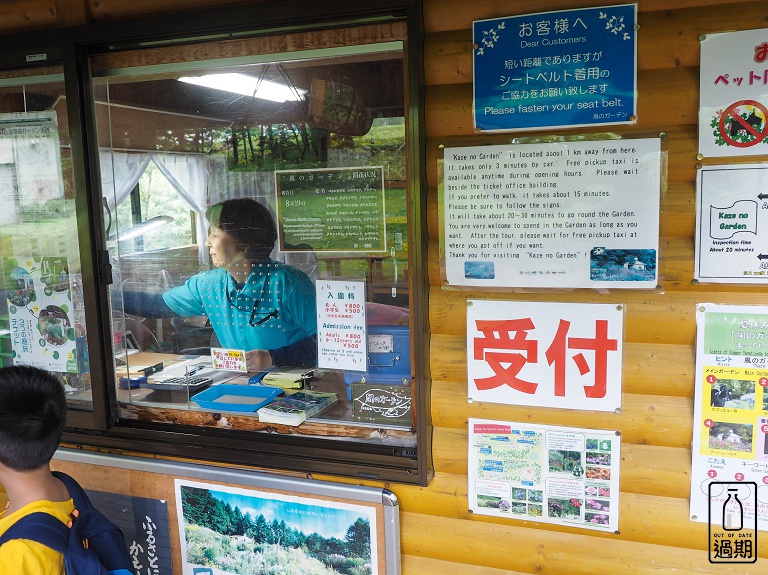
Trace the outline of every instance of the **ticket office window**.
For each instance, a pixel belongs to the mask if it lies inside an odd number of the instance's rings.
[[[118,416],[121,421],[217,427],[225,417],[228,429],[256,434],[330,437],[355,444],[394,446],[413,456],[417,436],[411,354],[410,233],[403,35],[362,45],[295,53],[279,50],[279,39],[242,41],[238,58],[224,57],[203,61],[188,56],[202,47],[153,49],[147,69],[132,64],[143,58],[141,51],[100,55],[93,60],[93,85],[106,236],[114,277],[110,295]],[[334,396],[333,404],[298,426],[266,423],[253,407],[273,398],[264,388],[277,388],[280,399],[302,390]],[[236,356],[230,370],[199,371],[214,351]],[[207,54],[232,54],[228,41],[202,46]],[[169,374],[184,377],[166,384]],[[273,367],[262,371],[260,360]]]
[[[0,87],[0,254],[0,366],[23,364],[43,368],[59,375],[65,390],[70,411],[68,421],[75,425],[90,426],[77,414],[93,412],[93,402],[83,287],[80,238],[88,238],[87,230],[81,230],[76,215],[76,200],[83,190],[76,190],[67,112],[63,69],[59,66],[49,66],[41,69],[4,71]]]

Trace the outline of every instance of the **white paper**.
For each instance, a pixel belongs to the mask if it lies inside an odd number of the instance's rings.
[[[326,280],[320,280],[316,283],[318,339],[318,367],[362,371],[367,370],[366,329],[365,282]]]
[[[701,42],[699,129],[699,151],[704,157],[747,156],[768,154],[768,72],[767,59],[759,60],[758,53],[760,48],[766,41],[768,29],[759,29],[724,33],[707,34]]]
[[[541,302],[469,300],[467,304],[467,340],[468,396],[469,400],[508,404],[601,411],[615,411],[621,407],[623,330],[623,306],[614,304],[584,304]]]
[[[619,432],[475,419],[469,419],[469,485],[468,489],[469,509],[476,514],[541,522],[606,531],[618,531],[619,505],[620,438]]]
[[[768,283],[768,165],[752,164],[705,166],[700,169],[697,178],[696,262],[694,277],[702,282],[723,283]]]
[[[441,256],[445,258],[445,273],[448,284],[454,286],[580,288],[655,288],[657,284],[660,180],[660,140],[647,139],[590,141],[446,148],[444,155],[443,232]]]

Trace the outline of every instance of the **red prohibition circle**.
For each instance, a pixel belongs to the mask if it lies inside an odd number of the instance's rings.
[[[762,103],[752,100],[742,100],[734,103],[727,107],[720,116],[719,129],[721,137],[729,144],[735,147],[745,148],[758,144],[768,136],[768,110]],[[763,132],[758,132],[749,124],[743,121],[737,112],[737,107],[746,105],[752,106],[762,111],[765,119],[765,126]],[[743,129],[755,136],[754,140],[747,142],[737,142],[726,133],[725,126],[725,121],[729,116],[733,118],[733,121],[738,122]]]

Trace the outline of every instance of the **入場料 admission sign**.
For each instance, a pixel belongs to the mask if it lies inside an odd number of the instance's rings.
[[[699,130],[699,153],[705,157],[768,155],[768,29],[710,34],[702,37],[701,46]]]
[[[619,124],[629,124],[636,121],[636,4],[529,14],[473,22],[474,119],[476,128],[483,131],[494,131]]]

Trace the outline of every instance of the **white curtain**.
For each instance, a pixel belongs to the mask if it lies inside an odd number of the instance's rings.
[[[132,153],[118,152],[107,149],[100,149],[99,154],[102,188],[102,193],[106,200],[106,204],[111,212],[123,201],[137,184],[145,170],[150,160],[150,155],[146,153]]]
[[[200,264],[205,264],[208,260],[207,250],[204,245],[207,234],[207,224],[205,220],[207,182],[209,173],[207,156],[196,154],[175,154],[152,153],[151,158],[163,174],[178,192],[184,200],[197,214],[198,257]]]

